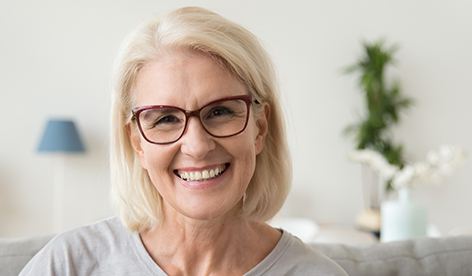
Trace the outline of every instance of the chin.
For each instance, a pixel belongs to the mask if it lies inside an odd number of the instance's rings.
[[[230,206],[221,206],[221,204],[212,204],[213,206],[209,205],[196,207],[192,205],[183,206],[178,212],[185,216],[185,217],[190,218],[195,220],[208,221],[221,219],[225,219],[229,218],[234,217],[240,212],[237,211],[238,207],[236,202],[236,205]]]

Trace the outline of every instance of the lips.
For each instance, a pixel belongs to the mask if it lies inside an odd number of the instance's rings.
[[[180,178],[185,181],[203,181],[212,179],[216,178],[221,175],[226,171],[230,164],[231,163],[224,163],[226,164],[217,165],[205,168],[206,169],[190,169],[188,170],[184,169],[174,170],[174,174]]]

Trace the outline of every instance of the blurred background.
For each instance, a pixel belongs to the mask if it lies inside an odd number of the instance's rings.
[[[37,151],[46,123],[50,118],[66,118],[74,120],[86,149],[82,154],[66,155],[63,159],[63,220],[60,231],[83,225],[114,214],[109,202],[108,142],[109,138],[110,80],[114,58],[124,37],[143,21],[181,6],[194,5],[211,9],[251,30],[261,41],[273,59],[278,75],[293,161],[294,175],[291,193],[282,211],[281,216],[305,217],[322,224],[354,225],[356,217],[363,207],[361,167],[348,159],[348,153],[355,148],[353,140],[342,135],[343,129],[363,115],[363,98],[354,75],[342,75],[343,68],[357,61],[362,53],[362,41],[372,41],[381,38],[400,47],[396,55],[396,68],[389,73],[401,80],[402,92],[415,100],[415,105],[405,113],[400,124],[393,132],[396,141],[403,144],[407,160],[422,160],[428,151],[443,144],[458,145],[472,152],[472,129],[470,125],[472,96],[470,82],[472,58],[472,2],[464,0],[397,0],[269,1],[197,1],[105,0],[101,1],[25,0],[27,1],[0,1],[0,101],[0,237],[14,237],[38,235],[56,231],[53,220],[55,165],[52,156]],[[444,234],[462,227],[472,227],[469,213],[472,208],[472,162],[466,161],[463,166],[441,184],[418,187],[414,192],[414,198],[428,210],[429,220]]]

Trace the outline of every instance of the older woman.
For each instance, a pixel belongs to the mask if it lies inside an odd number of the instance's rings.
[[[54,239],[23,269],[22,275],[299,275],[345,275],[341,268],[326,257],[312,250],[287,232],[271,227],[264,222],[274,216],[284,202],[290,179],[290,164],[272,67],[267,55],[250,32],[212,12],[199,8],[184,8],[175,11],[138,29],[129,39],[118,60],[113,98],[112,123],[112,178],[113,194],[121,216],[61,234]]]

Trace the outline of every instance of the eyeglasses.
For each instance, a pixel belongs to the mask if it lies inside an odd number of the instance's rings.
[[[216,138],[222,138],[236,135],[244,131],[247,125],[252,101],[252,95],[242,95],[240,96],[228,97],[216,100],[209,103],[197,110],[189,111],[174,106],[160,105],[153,105],[134,108],[132,111],[132,120],[136,121],[140,132],[144,139],[150,143],[157,144],[168,144],[173,143],[180,139],[185,132],[190,117],[194,116],[199,118],[201,124],[206,132]]]

